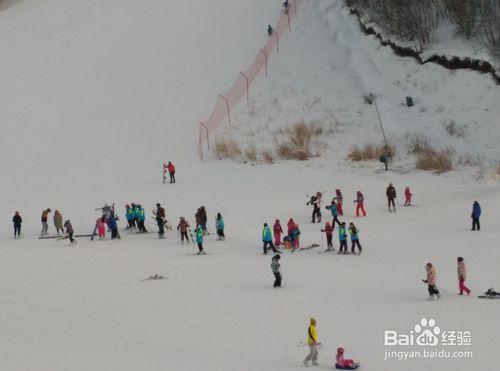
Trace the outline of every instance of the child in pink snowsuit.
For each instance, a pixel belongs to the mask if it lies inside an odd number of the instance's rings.
[[[356,369],[359,365],[351,359],[345,359],[343,353],[344,355],[344,348],[340,347],[337,349],[336,362],[335,367],[338,369],[347,369],[345,370]]]
[[[276,219],[275,223],[273,227],[274,236],[275,240],[275,244],[276,246],[280,246],[282,242],[281,240],[281,236],[283,232],[279,219]]]
[[[409,187],[406,187],[405,190],[404,195],[405,193],[405,204],[403,205],[407,206],[411,205],[411,199],[412,195]]]
[[[466,270],[465,263],[463,257],[458,257],[457,259],[458,265],[457,269],[458,273],[459,285],[459,295],[463,295],[464,290],[468,295],[469,295],[471,291],[465,284],[466,274]]]
[[[98,219],[96,223],[97,223],[98,235],[100,239],[104,239],[105,237],[105,233],[106,225],[105,218],[103,215],[103,217]]]
[[[340,190],[341,189],[336,189],[337,206],[338,215],[343,216],[343,196]]]

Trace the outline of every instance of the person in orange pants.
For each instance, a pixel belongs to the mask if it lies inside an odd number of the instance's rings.
[[[363,216],[366,216],[366,212],[364,208],[364,197],[361,191],[358,191],[356,195],[356,199],[353,203],[357,203],[356,210],[356,217],[359,217],[360,215],[360,210],[363,214]]]

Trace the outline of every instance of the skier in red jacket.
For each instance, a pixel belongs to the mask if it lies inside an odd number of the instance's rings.
[[[170,177],[170,183],[175,183],[175,167],[173,163],[169,162],[168,163],[167,167]]]

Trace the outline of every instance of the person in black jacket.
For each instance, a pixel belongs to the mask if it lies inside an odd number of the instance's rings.
[[[393,207],[393,211],[396,212],[395,202],[396,196],[396,190],[392,183],[389,183],[389,185],[386,190],[386,194],[388,201],[388,209],[390,213],[391,211],[391,203]]]
[[[12,220],[14,225],[14,239],[19,238],[20,238],[20,234],[21,230],[22,219],[19,213],[19,211],[16,211],[14,216]]]
[[[203,231],[203,235],[207,235],[209,234],[207,230],[207,214],[206,210],[204,206],[201,206],[197,211],[195,215],[196,225],[196,229],[200,226],[201,226]]]

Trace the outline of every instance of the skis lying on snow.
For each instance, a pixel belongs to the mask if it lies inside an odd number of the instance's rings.
[[[331,247],[328,247],[327,249],[323,251],[319,251],[318,254],[321,254],[331,252],[335,252],[335,248]]]
[[[481,295],[479,296],[478,297],[478,298],[491,299],[500,299],[500,296],[498,295],[494,296],[488,295]]]
[[[319,244],[314,243],[306,247],[302,247],[297,249],[292,249],[292,253],[296,251],[301,251],[313,249],[320,246]]]
[[[500,299],[500,293],[496,292],[493,288],[489,288],[483,295],[478,296],[479,298],[494,299]]]
[[[59,235],[52,235],[50,236],[39,236],[38,239],[55,239],[59,240],[62,239],[67,238],[67,237]],[[90,237],[93,235],[89,234],[78,234],[73,236],[73,237],[78,238],[86,237]]]
[[[140,281],[146,281],[161,280],[169,278],[162,275],[157,274],[150,276],[146,278],[139,280]]]

